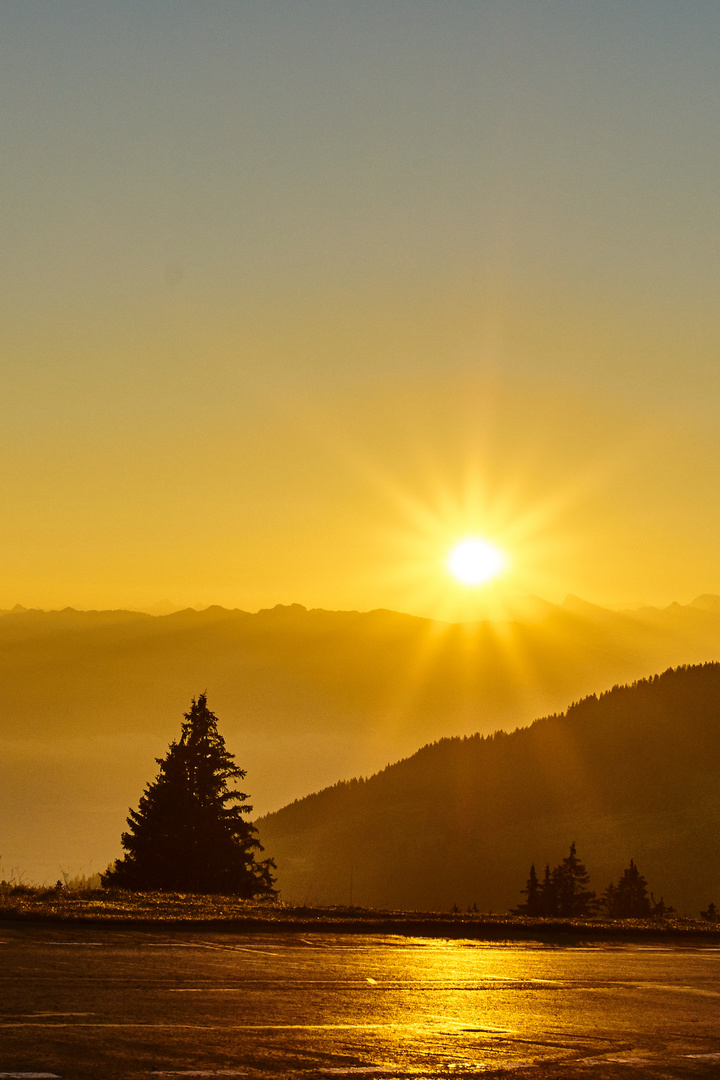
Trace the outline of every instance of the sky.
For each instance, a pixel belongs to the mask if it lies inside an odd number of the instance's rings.
[[[720,316],[719,311],[720,7],[715,0],[437,0],[203,0],[82,0],[5,0],[0,9],[0,354],[3,418],[0,428],[0,605],[91,608],[221,604],[253,611],[279,603],[364,610],[381,607],[446,618],[465,617],[494,590],[561,600],[568,592],[608,606],[669,603],[720,590]],[[444,560],[452,543],[467,536],[483,536],[507,553],[507,569],[493,586],[467,588],[449,579]]]

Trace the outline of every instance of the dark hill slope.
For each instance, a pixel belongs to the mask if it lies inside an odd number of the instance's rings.
[[[439,909],[476,902],[482,910],[504,910],[517,903],[530,864],[558,863],[574,838],[592,876],[591,884],[599,893],[634,857],[654,890],[681,910],[696,914],[713,896],[720,899],[720,663],[681,668],[577,702],[563,714],[549,716],[511,734],[444,739],[366,780],[347,781],[290,805],[258,822],[264,845],[278,859],[279,883],[286,898],[348,903],[352,871],[354,902],[377,906]]]
[[[561,606],[530,599],[516,604],[508,621],[451,625],[389,611],[331,612],[289,605],[253,614],[216,607],[161,616],[119,611],[14,611],[0,616],[0,875],[15,873],[30,881],[55,881],[62,871],[90,873],[119,854],[119,841],[129,806],[134,805],[171,740],[192,697],[206,690],[228,746],[248,772],[247,789],[259,814],[346,777],[374,772],[439,738],[520,726],[588,693],[672,666],[720,659],[720,598],[705,596],[692,605],[614,614],[571,597]]]

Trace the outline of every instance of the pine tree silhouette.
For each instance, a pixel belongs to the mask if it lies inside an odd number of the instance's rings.
[[[131,810],[127,821],[129,829],[120,840],[126,853],[102,878],[103,885],[145,891],[166,891],[224,893],[250,898],[275,896],[271,871],[275,865],[272,858],[257,862],[255,853],[262,852],[255,827],[241,817],[253,811],[244,794],[228,784],[243,779],[247,773],[237,766],[217,728],[217,717],[208,709],[205,693],[192,701],[191,710],[185,716],[179,742],[172,742],[164,759],[156,759],[160,769],[156,779],[148,784],[136,810]]]
[[[551,917],[557,915],[557,897],[556,884],[550,869],[549,863],[546,863],[543,881],[539,887],[539,915],[546,917]]]
[[[647,881],[639,871],[632,858],[629,867],[625,869],[616,885],[609,885],[602,899],[602,903],[611,917],[622,918],[642,918],[649,917],[651,913],[651,903],[647,889]]]
[[[577,855],[575,842],[572,841],[569,854],[556,869],[553,874],[556,881],[557,895],[557,914],[563,916],[584,916],[590,914],[593,908],[596,894],[586,888],[589,881],[589,875]]]
[[[541,887],[537,875],[534,864],[531,864],[529,875],[525,888],[520,891],[526,896],[526,900],[513,909],[511,913],[516,914],[532,916],[537,916],[541,914]]]

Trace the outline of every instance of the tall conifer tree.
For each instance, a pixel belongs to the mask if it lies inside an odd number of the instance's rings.
[[[156,779],[147,786],[136,810],[130,810],[129,829],[120,839],[126,853],[103,877],[103,885],[139,890],[223,893],[249,898],[275,896],[271,871],[275,865],[272,859],[257,861],[255,853],[262,852],[255,827],[241,816],[252,812],[246,794],[228,785],[246,777],[227,749],[217,727],[217,718],[208,708],[205,693],[194,699],[182,725],[180,741],[172,742],[164,759],[156,759],[160,769]]]

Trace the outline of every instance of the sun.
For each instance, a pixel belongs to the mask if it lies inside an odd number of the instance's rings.
[[[505,568],[507,560],[502,551],[491,543],[480,538],[473,537],[464,539],[452,548],[447,559],[448,570],[455,579],[464,585],[476,585],[481,584],[495,577]]]

